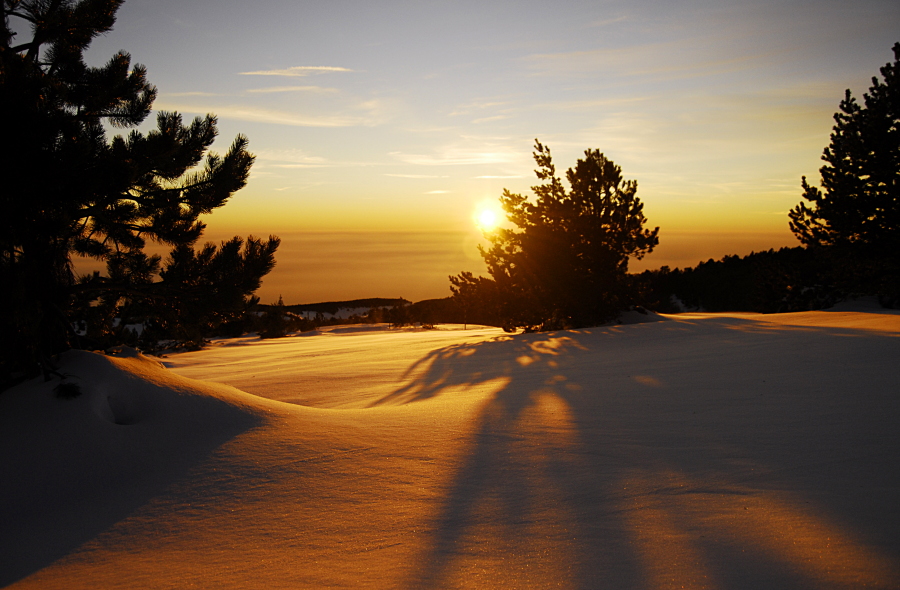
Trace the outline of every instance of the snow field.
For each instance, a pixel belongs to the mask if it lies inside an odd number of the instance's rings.
[[[900,435],[896,426],[900,417],[900,314],[836,311],[763,316],[751,314],[680,314],[659,322],[513,337],[491,328],[414,331],[346,329],[274,340],[225,340],[203,351],[159,359],[66,353],[61,370],[85,392],[74,400],[56,399],[50,383],[29,382],[0,396],[0,584],[18,588],[475,588],[897,588],[900,577]]]

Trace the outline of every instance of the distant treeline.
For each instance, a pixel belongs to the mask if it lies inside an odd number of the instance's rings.
[[[641,305],[663,313],[697,310],[714,312],[725,311],[742,311],[770,313],[812,310],[828,307],[851,293],[840,287],[841,280],[829,272],[831,258],[823,252],[799,247],[772,249],[743,256],[730,255],[718,260],[710,259],[691,268],[673,270],[666,266],[631,276]]]
[[[294,313],[314,312],[318,313],[335,315],[342,309],[377,308],[391,308],[406,305],[410,303],[408,300],[401,298],[368,298],[366,299],[358,299],[346,301],[336,301],[307,304],[302,304],[284,305],[284,310]],[[259,304],[259,310],[264,311],[270,308],[270,305]]]
[[[772,313],[821,309],[859,293],[878,291],[878,285],[865,283],[881,276],[871,265],[857,260],[842,259],[840,253],[824,248],[798,247],[750,253],[745,256],[729,255],[717,260],[710,259],[685,269],[665,267],[627,275],[627,290],[633,305],[662,313],[676,313],[686,311],[740,311]],[[438,324],[466,324],[505,327],[502,298],[489,289],[480,289],[478,298],[449,297],[425,300],[414,303],[402,298],[375,298],[286,305],[280,298],[277,303],[253,305],[238,317],[206,332],[205,337],[234,337],[256,333],[263,338],[275,338],[331,325],[387,323],[394,327],[415,326],[430,328]],[[159,351],[175,348],[192,348],[161,327],[153,316],[140,313],[135,307],[132,314],[121,316],[111,330],[102,337],[92,333],[96,349],[124,343],[148,351]],[[882,297],[880,302],[887,307],[896,307],[900,300]],[[88,323],[76,322],[76,328],[86,335]],[[356,311],[345,316],[340,315],[341,310]]]
[[[235,324],[220,332],[220,336],[234,336],[256,332],[263,338],[281,337],[293,332],[311,331],[323,326],[366,323],[371,324],[386,323],[396,328],[416,326],[428,329],[440,323],[494,325],[501,325],[499,319],[492,314],[465,309],[455,297],[421,300],[414,303],[402,298],[393,299],[375,298],[296,305],[287,305],[282,302],[267,305],[261,304],[245,316],[240,324]],[[338,313],[342,310],[360,310],[344,318]],[[317,312],[312,317],[309,312]]]
[[[662,313],[676,313],[686,311],[779,313],[823,309],[856,294],[878,291],[878,285],[866,285],[879,274],[865,262],[843,259],[839,252],[825,248],[806,248],[798,246],[751,253],[745,256],[728,255],[718,260],[710,259],[693,267],[671,269],[667,267],[627,275],[628,289],[633,305]],[[488,289],[482,289],[480,299],[466,299],[454,296],[411,303],[404,299],[370,299],[302,305],[285,305],[280,309],[289,314],[312,311],[334,314],[340,309],[369,308],[367,313],[347,318],[294,319],[292,331],[315,328],[321,325],[344,323],[389,323],[395,326],[418,325],[427,327],[443,323],[503,326],[502,301]],[[882,296],[881,303],[887,307],[896,307],[900,301]],[[259,305],[258,310],[270,313],[278,306]]]
[[[863,261],[844,259],[839,252],[823,248],[798,247],[750,253],[745,256],[729,255],[717,260],[711,259],[685,269],[664,267],[628,275],[628,290],[634,305],[662,313],[676,313],[686,311],[707,311],[712,312],[741,311],[765,313],[779,313],[823,309],[855,295],[879,291],[878,285],[866,283],[878,279],[877,269]],[[409,306],[407,314],[412,322],[427,324],[440,323],[466,323],[503,326],[502,302],[485,289],[485,298],[465,301],[457,297],[422,301]],[[897,297],[882,297],[879,301],[886,307],[898,307]]]
[[[255,332],[262,338],[273,338],[282,337],[293,332],[311,331],[323,326],[365,323],[389,323],[396,327],[408,325],[414,322],[409,316],[410,302],[402,298],[373,298],[305,304],[285,305],[280,297],[277,303],[269,305],[259,304],[251,313],[245,314],[242,325],[234,327],[235,335]],[[350,312],[345,315],[342,311]]]

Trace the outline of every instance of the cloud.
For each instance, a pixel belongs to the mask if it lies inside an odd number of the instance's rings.
[[[302,164],[299,163],[295,164],[272,164],[268,166],[272,168],[287,169],[301,169],[314,168],[333,167],[336,165],[325,163],[317,164],[313,163],[307,164]]]
[[[434,190],[423,193],[425,194],[447,194],[451,192],[452,191],[444,190]]]
[[[434,154],[410,154],[399,152],[391,152],[390,155],[405,163],[414,165],[433,166],[492,164],[519,162],[522,158],[521,152],[504,146],[487,144],[473,147],[454,145],[441,148]]]
[[[523,178],[523,175],[481,175],[473,178],[480,179],[514,179]]]
[[[625,96],[608,99],[592,99],[560,101],[544,103],[535,103],[527,107],[528,110],[544,111],[548,110],[561,111],[572,111],[595,110],[599,108],[620,107],[630,105],[634,103],[647,101],[652,98],[648,96]]]
[[[476,119],[472,121],[473,124],[477,124],[489,122],[506,119],[509,118],[505,115],[497,115]]]
[[[338,89],[315,86],[281,86],[277,87],[247,89],[246,92],[250,93],[259,94],[271,93],[294,92],[332,93],[337,92]]]
[[[625,21],[629,18],[623,15],[618,17],[607,19],[590,22],[587,26],[590,27],[603,27]]]
[[[402,174],[384,173],[385,176],[401,178],[422,179],[445,178],[449,177],[446,175],[434,175],[412,174]]]
[[[743,71],[764,65],[780,57],[780,51],[774,50],[752,53],[742,52],[729,48],[719,52],[711,51],[709,47],[720,45],[719,40],[714,37],[681,41],[651,43],[632,46],[579,51],[530,55],[524,59],[536,75],[552,75],[561,76],[584,75],[594,76],[601,73],[628,78],[640,77],[650,80],[678,80]]]
[[[291,148],[293,149],[268,149],[252,150],[256,156],[257,162],[253,169],[296,169],[319,168],[354,168],[378,166],[383,164],[382,162],[364,161],[337,161],[320,156],[312,155],[301,149]],[[307,188],[314,185],[310,184],[303,188]],[[289,188],[298,188],[294,186]]]
[[[370,126],[377,123],[370,118],[361,116],[304,114],[277,110],[245,105],[195,105],[162,101],[155,106],[157,110],[177,111],[183,113],[195,113],[199,114],[214,113],[221,119],[230,119],[254,122],[303,127],[337,127]]]
[[[255,151],[257,161],[273,167],[284,168],[322,167],[331,165],[325,158],[318,156],[312,156],[299,149],[292,149],[270,150],[264,149]]]
[[[246,72],[239,72],[240,75],[274,76],[293,77],[304,77],[313,74],[317,74],[333,72],[353,72],[354,70],[342,67],[320,66],[295,66],[290,68],[282,69],[263,70]]]
[[[189,91],[191,92],[168,93],[163,94],[166,97],[207,97],[220,96],[219,94],[199,91]]]
[[[452,116],[467,115],[476,110],[481,110],[489,108],[508,105],[510,103],[503,101],[477,101],[462,105],[458,105],[455,110],[449,113],[448,116]]]

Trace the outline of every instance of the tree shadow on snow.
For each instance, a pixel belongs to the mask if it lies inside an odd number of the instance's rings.
[[[479,344],[452,346],[431,353],[410,369],[423,374],[378,403],[419,402],[456,387],[473,387],[500,379],[508,381],[480,410],[465,455],[446,493],[426,550],[414,566],[409,588],[442,588],[476,580],[493,569],[523,585],[539,586],[548,581],[570,588],[655,588],[677,583],[715,588],[890,586],[900,555],[895,533],[900,527],[900,475],[895,468],[900,455],[898,379],[889,359],[900,358],[900,339],[890,335],[838,328],[775,329],[751,319],[711,318],[579,331],[528,335]]]

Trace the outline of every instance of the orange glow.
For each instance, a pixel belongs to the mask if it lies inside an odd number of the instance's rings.
[[[479,224],[482,228],[486,230],[490,230],[496,227],[498,220],[496,215],[493,211],[489,210],[483,210],[479,215]]]
[[[490,232],[496,229],[504,217],[493,202],[479,204],[476,209],[474,216],[475,225],[483,232]]]
[[[741,551],[782,566],[822,587],[887,587],[900,573],[890,557],[867,545],[845,528],[808,508],[808,502],[785,493],[747,489],[723,489],[718,493],[711,493],[709,482],[669,470],[635,476],[628,486],[636,494],[631,505],[623,507],[652,588],[722,588],[709,566],[712,556],[705,553],[712,547]]]

